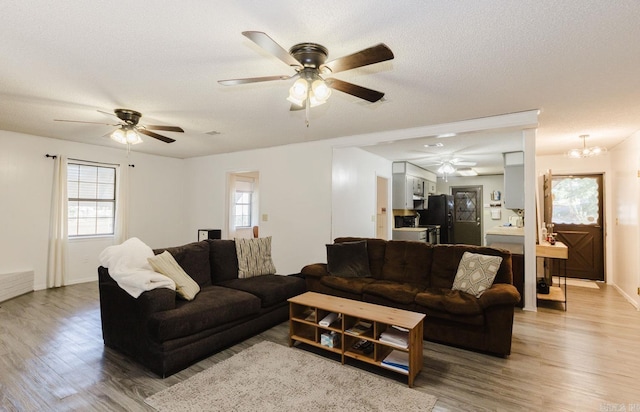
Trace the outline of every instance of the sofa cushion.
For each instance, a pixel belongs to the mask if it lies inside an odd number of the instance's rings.
[[[480,305],[477,298],[470,294],[458,290],[454,290],[443,288],[428,288],[424,291],[415,295],[415,303],[421,306],[443,312],[450,313],[456,315],[482,315],[483,309]]]
[[[425,287],[430,287],[429,275],[432,259],[432,246],[424,242],[404,241],[388,241],[385,252],[384,264],[382,270],[382,279],[391,281],[411,283]]]
[[[271,237],[255,238],[248,239],[236,238],[235,241],[238,264],[238,278],[245,278],[276,273],[276,269],[272,261],[271,252]]]
[[[410,283],[403,283],[380,280],[363,286],[363,293],[366,294],[382,297],[396,303],[406,304],[410,304],[414,302],[416,294],[424,290],[424,288],[419,286],[408,284]]]
[[[245,317],[257,314],[260,310],[261,303],[259,298],[251,294],[242,291],[216,286],[210,286],[202,289],[198,295],[191,301],[179,301],[176,308],[152,314],[149,319],[148,326],[149,333],[152,338],[159,342],[191,335],[195,333],[229,323]]]
[[[247,292],[260,298],[262,308],[269,307],[279,303],[286,302],[287,299],[305,292],[306,290],[306,285],[303,278],[296,276],[266,275],[249,278],[228,280],[218,283],[218,285]]]
[[[352,293],[354,294],[361,295],[363,291],[364,286],[375,281],[375,279],[371,278],[348,278],[333,276],[323,276],[320,280],[322,284],[328,287],[339,290]]]
[[[477,299],[492,285],[500,265],[502,261],[502,257],[479,254],[468,252],[464,252],[463,256],[459,263],[458,269],[453,283],[452,290],[459,290],[474,295]]]
[[[155,249],[154,254],[160,254],[166,250],[174,257],[176,261],[192,279],[196,281],[201,287],[211,285],[211,276],[209,260],[209,244],[205,241],[200,241],[181,246],[162,249]]]
[[[200,290],[199,286],[180,266],[167,250],[162,253],[146,259],[155,271],[168,277],[174,281],[176,286],[176,294],[186,300],[192,300]]]
[[[334,276],[347,277],[371,277],[367,248],[367,242],[363,240],[361,241],[328,244],[326,245],[327,257],[327,269],[330,274]]]
[[[209,256],[212,282],[215,283],[226,280],[234,279],[238,278],[238,263],[235,242],[231,240],[212,239],[207,241],[209,244],[210,252]]]
[[[367,249],[369,261],[369,267],[372,277],[378,279],[382,279],[382,269],[384,262],[384,258],[387,241],[386,240],[370,238],[344,237],[339,237],[334,240],[335,243],[354,242],[352,241],[366,240],[367,244]]]

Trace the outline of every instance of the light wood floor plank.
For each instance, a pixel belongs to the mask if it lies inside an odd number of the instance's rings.
[[[613,288],[599,283],[597,289],[569,285],[568,311],[557,303],[544,303],[537,313],[516,310],[512,354],[507,360],[428,342],[424,342],[424,368],[415,380],[415,389],[435,395],[438,399],[435,411],[565,411],[640,410],[640,314]],[[183,380],[265,339],[288,346],[288,326],[286,322],[210,357],[166,379],[161,379],[117,352],[104,347],[101,336],[97,283],[94,282],[27,294],[0,304],[0,411],[44,411],[84,410],[107,411],[152,411],[143,401],[146,397]],[[365,365],[348,365],[344,367],[361,367],[405,385],[404,377]]]

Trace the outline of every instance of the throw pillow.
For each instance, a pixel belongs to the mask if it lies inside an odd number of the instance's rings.
[[[502,257],[478,254],[468,252],[464,252],[463,256],[459,263],[458,269],[453,283],[452,290],[459,290],[474,295],[478,298],[492,285],[502,261]]]
[[[166,251],[162,253],[147,259],[149,263],[155,271],[164,275],[172,279],[176,285],[176,293],[181,297],[188,301],[193,300],[200,290],[199,286],[183,269],[169,252]]]
[[[248,238],[250,239],[236,238],[235,242],[238,264],[238,278],[245,278],[276,273],[276,269],[273,263],[271,255],[271,237],[263,238]]]
[[[365,239],[362,241],[337,243],[326,245],[327,251],[327,270],[331,275],[341,277],[371,277],[367,247],[367,243]]]

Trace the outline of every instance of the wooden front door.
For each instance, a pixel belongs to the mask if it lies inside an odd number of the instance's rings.
[[[559,176],[552,176],[552,197],[553,201],[552,220],[557,239],[566,244],[569,250],[567,265],[567,273],[569,277],[604,281],[604,233],[603,226],[604,218],[602,180],[602,175]]]
[[[482,186],[474,187],[453,187],[451,188],[454,199],[454,214],[453,233],[454,243],[459,244],[482,245],[482,223],[481,219],[482,213]]]

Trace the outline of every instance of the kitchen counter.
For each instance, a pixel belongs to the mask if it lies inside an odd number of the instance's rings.
[[[504,226],[498,226],[491,229],[487,230],[485,238],[486,240],[486,245],[508,250],[513,253],[522,254],[524,253],[524,227]]]
[[[498,226],[491,229],[487,230],[486,234],[489,235],[516,236],[524,236],[524,227],[504,226]]]
[[[400,228],[396,228],[392,229],[395,231],[408,232],[420,232],[428,230],[426,229],[428,228],[412,227],[404,227]]]

